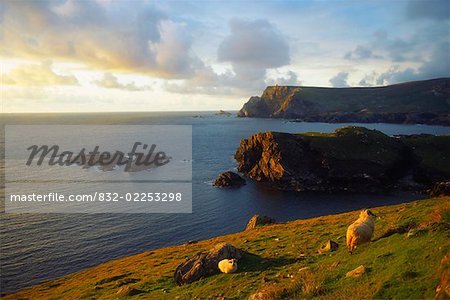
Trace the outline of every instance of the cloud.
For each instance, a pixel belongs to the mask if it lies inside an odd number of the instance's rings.
[[[406,16],[411,19],[429,19],[442,21],[440,20],[446,20],[450,19],[450,5],[448,0],[410,0],[407,4],[406,12]]]
[[[444,42],[434,46],[430,57],[417,68],[410,68],[402,69],[398,66],[393,66],[387,71],[377,76],[372,76],[377,85],[382,85],[398,83],[408,81],[419,80],[443,77],[450,77],[450,42]]]
[[[190,77],[194,74],[195,70],[204,66],[202,61],[190,52],[192,42],[191,38],[188,34],[186,29],[182,24],[178,24],[168,20],[160,22],[160,40],[157,42],[149,42],[149,48],[155,55],[154,59],[157,66],[162,70],[169,74],[178,74],[173,77]]]
[[[101,87],[107,88],[111,88],[120,89],[131,91],[136,91],[151,90],[151,87],[147,86],[136,86],[135,83],[130,83],[124,84],[119,82],[116,76],[115,77],[112,73],[106,72],[108,73],[104,73],[104,75],[102,79],[97,81],[94,81],[95,84]]]
[[[290,63],[288,43],[273,25],[266,20],[249,21],[238,19],[232,19],[229,24],[231,33],[221,41],[217,51],[218,62],[226,62],[231,64],[231,68],[221,73],[215,72],[211,66],[206,65],[201,61],[189,56],[189,54],[181,50],[187,47],[180,47],[180,51],[177,51],[177,44],[173,45],[173,41],[169,39],[163,50],[158,48],[158,52],[170,54],[174,50],[179,57],[179,62],[174,59],[163,59],[159,63],[163,65],[174,64],[174,68],[190,73],[191,77],[185,80],[176,82],[168,82],[163,85],[166,91],[174,93],[207,94],[217,94],[236,95],[243,92],[247,93],[260,92],[272,79],[267,79],[267,70],[280,67]],[[297,75],[291,71],[286,76],[275,80],[282,84],[297,84]],[[175,35],[169,25],[168,31],[170,36]],[[160,45],[166,44],[162,34]]]
[[[30,2],[16,1],[7,2],[2,23],[3,34],[0,55],[9,58],[21,58],[37,60],[49,59],[60,61],[80,62],[92,68],[113,72],[130,72],[153,75],[163,78],[188,78],[194,74],[195,68],[204,66],[201,60],[191,52],[192,42],[185,25],[179,22],[170,21],[166,15],[146,2],[140,1],[133,2],[133,8],[121,2],[112,2],[107,5],[102,5],[95,1],[34,1]]]
[[[261,20],[249,21],[238,19],[231,19],[230,24],[231,34],[223,40],[218,49],[218,60],[224,62],[229,62],[235,65],[240,65],[250,67],[263,69],[280,67],[290,63],[289,45],[285,39],[276,29],[273,25],[266,20]]]
[[[337,74],[329,80],[333,87],[347,87],[349,86],[347,82],[349,74],[348,72],[340,72]]]
[[[425,62],[419,67],[418,72],[421,76],[430,78],[435,77],[450,77],[450,42],[446,41],[448,42],[443,42],[435,45],[432,53],[429,60]]]
[[[270,78],[266,80],[266,84],[269,85],[273,85],[292,86],[297,86],[301,85],[301,81],[298,79],[298,75],[294,72],[290,70],[284,75],[286,76],[279,77],[275,79]]]
[[[376,85],[376,81],[378,76],[380,75],[375,72],[371,72],[373,73],[367,74],[360,80],[359,85],[359,86],[368,87]]]
[[[347,52],[344,57],[346,59],[350,60],[354,59],[358,60],[375,59],[379,59],[383,57],[379,55],[375,55],[371,49],[369,47],[361,45],[358,45],[355,49],[355,50]]]
[[[61,75],[54,72],[52,68],[52,61],[45,61],[40,64],[21,65],[7,73],[2,76],[2,83],[5,85],[35,86],[60,85],[78,85],[78,80],[72,75]]]
[[[191,81],[192,84],[200,84],[202,89],[211,90],[211,86],[217,91],[231,92],[236,92],[237,90],[249,92],[256,92],[264,88],[268,69],[274,69],[290,63],[289,46],[285,39],[271,23],[266,20],[256,20],[252,21],[237,19],[233,19],[229,22],[230,34],[222,40],[217,51],[217,57],[219,62],[226,62],[231,64],[232,69],[220,74],[213,72],[211,68],[205,66],[197,72]],[[204,84],[210,85],[209,88]]]

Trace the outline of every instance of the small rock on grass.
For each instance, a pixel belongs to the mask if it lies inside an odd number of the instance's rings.
[[[335,251],[337,250],[339,246],[338,243],[335,242],[331,240],[329,240],[324,244],[322,245],[318,251],[320,253],[324,253],[328,252]]]
[[[353,270],[346,273],[346,277],[358,277],[365,273],[366,272],[366,268],[362,265],[359,266]]]
[[[136,295],[143,292],[130,286],[124,286],[119,289],[116,294],[121,297],[124,296],[131,296]]]

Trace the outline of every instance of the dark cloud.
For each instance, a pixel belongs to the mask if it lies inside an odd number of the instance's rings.
[[[347,87],[349,86],[347,82],[349,74],[348,72],[340,72],[337,74],[329,80],[333,87]]]
[[[379,55],[375,55],[371,49],[369,47],[361,45],[358,45],[355,49],[355,50],[347,52],[344,58],[349,60],[354,59],[361,60],[372,59],[379,59],[383,57]]]
[[[393,66],[387,71],[380,74],[372,73],[364,77],[359,83],[361,86],[384,85],[392,84],[417,80],[421,80],[444,77],[450,77],[450,47],[449,42],[444,42],[435,45],[431,54],[418,68],[409,68],[403,69],[398,66]]]
[[[407,5],[406,12],[406,16],[411,19],[423,19],[442,20],[446,20],[450,19],[450,2],[447,0],[410,0]]]
[[[416,54],[416,52],[421,45],[417,39],[417,36],[408,39],[396,38],[390,38],[386,32],[380,32],[380,31],[374,34],[375,38],[373,42],[372,47],[378,49],[385,52],[390,59],[395,62],[401,62],[413,59]]]
[[[439,44],[435,45],[434,49],[430,57],[430,59],[421,65],[418,70],[419,75],[426,78],[446,77],[450,77],[450,42],[444,42]]]
[[[289,51],[289,45],[283,36],[266,20],[247,21],[238,19],[232,19],[230,23],[231,34],[223,40],[218,49],[218,60],[224,62],[229,62],[235,65],[244,65],[248,67],[260,68],[263,69],[280,67],[284,65],[289,64],[290,60]]]
[[[388,71],[383,73],[378,76],[377,77],[375,81],[377,86],[378,85],[386,85],[404,82],[412,81],[417,80],[419,76],[415,70],[411,68],[409,68],[402,70],[397,66],[393,66],[395,67],[391,67]]]

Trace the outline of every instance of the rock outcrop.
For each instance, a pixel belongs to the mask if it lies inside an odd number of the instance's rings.
[[[179,286],[196,281],[203,278],[219,273],[218,262],[224,259],[241,259],[244,253],[230,244],[226,243],[221,243],[217,245],[207,253],[200,252],[189,258],[177,267],[174,274],[174,280]]]
[[[360,88],[333,88],[286,86],[268,86],[260,97],[256,96],[251,97],[238,113],[240,117],[281,118],[294,119],[298,121],[337,123],[347,122],[368,123],[406,123],[435,124],[450,125],[450,78],[435,79],[403,83],[389,86]]]
[[[256,214],[249,220],[246,226],[246,229],[244,230],[249,230],[255,228],[259,226],[271,224],[277,223],[276,222],[274,219],[267,216],[263,216]]]
[[[273,132],[259,133],[241,141],[240,145],[235,154],[239,171],[257,181],[280,190],[311,191],[323,191],[330,192],[339,191],[362,192],[378,192],[401,187],[402,178],[409,177],[416,184],[410,184],[408,188],[426,187],[437,181],[447,181],[450,177],[450,136],[414,136],[390,137],[377,130],[349,126],[338,129],[333,133],[329,134],[312,133],[296,134]]]
[[[434,184],[429,193],[430,195],[434,197],[445,196],[450,196],[450,181],[446,181],[448,182],[438,182]]]
[[[219,175],[219,177],[217,178],[213,184],[214,186],[223,187],[241,187],[241,186],[246,184],[246,181],[242,177],[235,173],[230,171],[228,171]]]
[[[318,251],[320,253],[332,252],[337,250],[339,246],[338,243],[335,242],[331,240],[328,240],[327,242],[322,245],[321,246]]]

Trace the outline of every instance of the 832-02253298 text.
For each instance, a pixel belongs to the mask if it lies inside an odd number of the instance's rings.
[[[72,194],[66,195],[62,193],[55,192],[51,192],[46,194],[39,194],[35,193],[27,194],[11,194],[9,198],[9,202],[98,202],[117,202],[121,201],[134,202],[178,202],[182,201],[183,195],[179,192],[136,192],[122,193],[124,194],[113,192],[97,192],[86,194]]]

